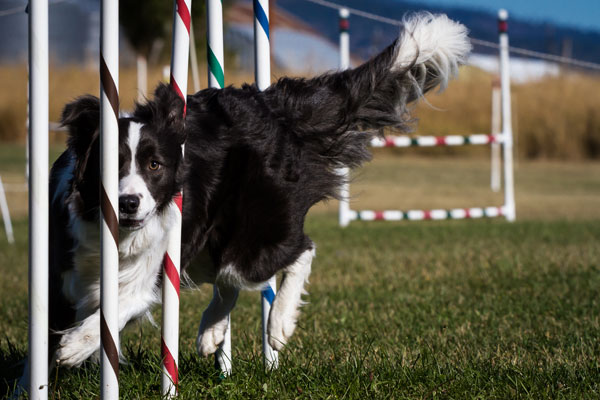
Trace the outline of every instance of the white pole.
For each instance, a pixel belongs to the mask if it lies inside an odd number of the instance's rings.
[[[350,68],[350,55],[349,32],[349,10],[345,8],[339,9],[339,21],[340,35],[339,39],[340,53],[340,70],[345,70]],[[339,217],[339,224],[342,228],[348,226],[350,222],[349,213],[350,213],[349,196],[350,187],[349,186],[349,168],[343,167],[338,170],[339,175],[343,177],[344,181],[340,188]]]
[[[177,396],[178,375],[179,317],[180,269],[182,214],[182,194],[178,193],[173,200],[178,209],[177,220],[174,224],[168,238],[167,251],[164,257],[163,268],[163,283],[162,290],[163,300],[162,336],[161,351],[163,360],[161,381],[162,393],[165,398],[171,398]],[[185,103],[187,94],[187,83],[189,60],[189,47],[191,16],[191,0],[174,0],[172,52],[171,65],[171,85]]]
[[[119,365],[118,349],[119,343],[118,298],[119,294],[118,281],[119,264],[118,243],[118,207],[118,198],[119,144],[118,140],[119,132],[118,128],[119,100],[118,96],[119,74],[119,4],[118,0],[102,0],[101,5],[101,28],[100,75],[101,79],[100,92],[101,115],[100,122],[101,176],[101,301],[101,320],[100,324],[101,334],[101,368],[100,393],[102,399],[118,399],[119,395],[118,375]]]
[[[29,144],[28,146],[29,140],[30,115],[30,102],[29,98],[30,94],[30,84],[28,80],[27,89],[27,106],[26,129],[26,141],[25,152],[26,158],[25,173],[25,177],[28,185],[29,179]],[[28,67],[28,75],[29,73],[29,65]]]
[[[501,94],[500,81],[495,77],[492,83],[491,126],[491,135],[499,135],[501,132]],[[491,145],[491,175],[490,182],[492,191],[497,192],[501,189],[501,176],[500,169],[501,165],[500,156],[500,150],[501,146],[499,142],[493,142]]]
[[[3,219],[8,242],[11,244],[15,243],[12,225],[9,211],[4,188],[2,181],[0,176],[0,207],[2,214]]]
[[[254,17],[255,80],[259,90],[264,90],[270,86],[271,82],[270,57],[269,26],[269,0],[255,0],[253,4]],[[276,290],[276,277],[274,276],[269,280],[267,288],[263,291],[261,296],[262,312],[263,350],[263,358],[266,369],[274,369],[278,367],[278,352],[269,345],[267,328],[269,315],[273,298]]]
[[[200,83],[198,67],[198,62],[197,57],[195,36],[192,22],[190,21],[190,61],[192,73],[192,79],[193,83],[194,93],[200,91]]]
[[[509,65],[509,47],[507,29],[508,12],[502,8],[498,13],[499,23],[500,62],[502,101],[502,125],[504,157],[505,198],[505,213],[508,221],[514,221],[516,217],[514,191],[513,168],[513,138],[511,114],[511,101]]]
[[[48,262],[49,254],[49,224],[48,203],[49,199],[48,170],[48,104],[49,100],[48,83],[48,2],[43,0],[31,0],[29,4],[29,119],[29,263],[29,379],[29,399],[47,399],[48,391],[48,354],[49,266]]]
[[[139,53],[136,58],[137,72],[137,101],[141,103],[144,101],[147,95],[147,58]]]
[[[207,0],[207,35],[208,47],[207,51],[208,75],[208,87],[220,89],[224,87],[224,53],[223,30],[223,12],[221,0]],[[231,333],[231,317],[227,316],[228,323],[225,334],[224,340],[215,354],[215,362],[217,366],[221,371],[223,376],[229,376],[232,372]],[[216,288],[214,290],[216,294]]]

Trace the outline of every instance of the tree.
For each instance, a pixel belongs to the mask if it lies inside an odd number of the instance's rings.
[[[125,35],[136,52],[138,71],[138,101],[146,95],[146,78],[147,61],[156,43],[161,40],[170,43],[171,39],[174,1],[170,0],[120,0],[120,23]],[[206,14],[205,1],[194,0],[191,15],[197,44],[200,48],[199,54],[205,54]],[[224,0],[224,10],[233,2],[231,0]]]
[[[166,40],[171,31],[171,26],[173,15],[173,1],[163,0],[120,0],[120,22],[126,36],[136,53],[137,57],[138,81],[138,101],[142,99],[146,96],[147,86],[147,60],[154,45],[159,40]]]

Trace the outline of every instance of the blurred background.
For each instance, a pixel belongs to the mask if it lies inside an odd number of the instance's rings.
[[[542,58],[511,53],[513,124],[515,137],[517,212],[521,217],[593,215],[599,189],[600,125],[600,26],[594,16],[600,15],[600,3],[578,0],[567,3],[562,1],[470,0],[431,0],[416,2],[397,0],[340,0],[338,4],[372,13],[373,19],[351,14],[349,33],[352,65],[358,65],[390,44],[398,34],[398,27],[379,20],[377,16],[398,20],[406,13],[421,10],[446,13],[467,26],[476,43],[468,66],[462,68],[458,79],[442,95],[430,95],[416,107],[414,133],[428,135],[490,133],[492,117],[492,84],[498,73],[497,49],[484,43],[497,43],[497,10],[508,9],[510,46],[542,54]],[[501,203],[501,195],[489,191],[489,147],[473,147],[390,149],[375,150],[375,162],[357,174],[352,199],[363,207],[380,208],[423,208],[465,206],[471,201],[481,205]],[[57,124],[64,103],[84,93],[98,94],[99,0],[50,0],[50,113],[51,141],[55,154],[63,149],[65,134]],[[27,111],[27,18],[24,0],[3,0],[0,4],[0,141],[1,153],[0,174],[8,192],[9,207],[14,215],[26,214],[23,164]],[[315,1],[301,0],[271,0],[272,79],[286,75],[309,76],[337,69],[339,62],[337,10]],[[139,1],[121,0],[120,91],[122,110],[131,109],[134,101],[151,95],[153,88],[167,75],[170,57],[172,4],[168,1],[154,0]],[[225,0],[225,81],[229,86],[254,81],[252,6],[251,0]],[[188,93],[207,87],[204,2],[195,2],[191,10],[200,80],[196,82],[190,74]],[[321,206],[317,211],[334,212],[335,204]],[[574,59],[576,63],[556,61],[552,56]],[[565,203],[565,198],[572,198],[579,193],[578,201]],[[527,194],[536,186],[543,192]],[[540,211],[539,201],[550,206]]]

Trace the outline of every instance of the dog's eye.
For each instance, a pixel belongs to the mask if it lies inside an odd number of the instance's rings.
[[[154,160],[153,160],[149,163],[148,167],[150,170],[155,171],[159,169],[161,165],[160,163]]]

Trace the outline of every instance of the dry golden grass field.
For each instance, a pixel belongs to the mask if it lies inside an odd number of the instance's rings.
[[[559,77],[548,78],[535,82],[512,86],[513,118],[517,155],[521,158],[571,160],[599,159],[600,153],[600,75],[566,72]],[[421,101],[414,114],[419,120],[415,133],[434,134],[489,132],[491,123],[491,75],[473,67],[463,67],[459,79],[452,82],[446,91],[438,96],[433,94],[428,96],[428,104]],[[0,66],[0,80],[2,87],[0,94],[0,142],[13,141],[24,142],[26,111],[26,67],[22,66]],[[99,86],[96,69],[76,67],[55,67],[50,69],[50,119],[58,122],[61,110],[65,103],[84,93],[98,94]],[[130,110],[137,94],[135,68],[120,68],[120,100],[122,110]],[[238,85],[253,81],[252,73],[235,71],[226,75],[226,84]],[[150,67],[148,77],[150,91],[162,78],[162,68]],[[445,153],[480,153],[479,150],[466,150],[449,149]],[[206,69],[202,65],[200,73],[202,87],[206,87]],[[286,74],[280,71],[274,71],[273,80]],[[192,91],[191,78],[187,90]]]
[[[571,75],[559,79],[513,87],[518,159],[515,168],[517,222],[498,220],[405,222],[355,222],[341,230],[336,222],[337,201],[316,205],[308,217],[306,230],[319,246],[306,301],[295,336],[280,356],[280,369],[266,374],[261,361],[259,294],[243,292],[233,315],[233,375],[223,381],[209,359],[198,358],[194,343],[201,312],[210,300],[211,289],[205,284],[198,291],[182,291],[180,327],[180,399],[216,398],[321,399],[415,399],[598,398],[600,377],[600,223],[600,164],[597,153],[599,133],[600,85],[594,77]],[[354,173],[351,189],[353,209],[396,209],[470,207],[502,205],[502,195],[489,190],[489,148],[398,149],[374,151],[374,160]],[[25,69],[0,67],[0,174],[8,189],[8,198],[15,225],[16,245],[8,245],[0,226],[0,398],[10,392],[20,374],[27,347],[27,194],[24,190]],[[490,123],[490,77],[476,70],[467,69],[442,97],[428,96],[435,109],[421,103],[416,112],[421,121],[416,132],[432,134],[488,132]],[[124,359],[119,378],[122,398],[160,399],[160,333],[150,323],[139,323],[126,328],[121,336]],[[98,94],[96,72],[74,68],[51,70],[51,119],[56,121],[65,102],[83,93]],[[54,369],[49,387],[53,399],[98,398],[98,365],[88,362],[76,370]],[[121,70],[122,108],[129,109],[135,96],[133,70]],[[64,132],[53,133],[51,160],[64,148]],[[151,70],[150,82],[160,80],[159,70]],[[229,81],[236,84],[253,78],[241,76]],[[160,322],[160,307],[152,314]]]

